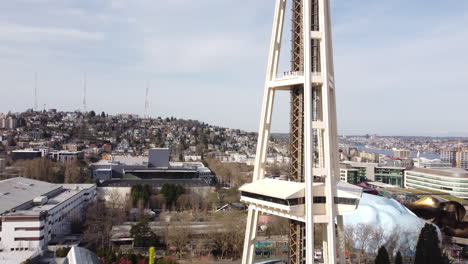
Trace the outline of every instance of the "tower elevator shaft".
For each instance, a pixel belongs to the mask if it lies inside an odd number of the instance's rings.
[[[298,182],[305,182],[304,171],[304,85],[296,85],[291,90],[290,119],[290,180]],[[304,72],[304,48],[303,29],[303,0],[292,0],[291,15],[291,72]],[[293,220],[289,220],[289,260],[290,264],[304,264],[305,262],[305,222]],[[320,72],[320,54],[319,40],[311,39],[311,63],[313,72]],[[312,0],[311,7],[311,30],[319,31],[318,0]],[[318,87],[313,87],[313,89],[318,89]],[[316,106],[312,109],[318,109]]]

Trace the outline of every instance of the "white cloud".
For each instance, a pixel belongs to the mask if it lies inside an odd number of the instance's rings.
[[[202,35],[194,35],[188,36],[183,34],[174,38],[158,39],[146,39],[144,42],[144,54],[148,65],[153,65],[155,72],[194,72],[215,71],[222,69],[230,68],[237,70],[240,66],[258,56],[262,51],[262,47],[257,44],[251,36],[243,35],[224,35],[220,34]]]
[[[61,40],[65,39],[84,40],[98,41],[104,39],[104,34],[100,32],[90,32],[84,31],[77,29],[71,28],[49,27],[26,26],[17,24],[10,23],[0,22],[0,39],[6,41],[19,41],[32,42],[45,40],[52,39],[57,39]]]

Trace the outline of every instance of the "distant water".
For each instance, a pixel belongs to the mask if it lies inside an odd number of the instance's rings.
[[[353,146],[360,150],[371,153],[374,153],[386,155],[393,156],[394,152],[390,150],[386,150],[367,148],[362,145],[358,145],[360,146]],[[440,155],[439,154],[429,153],[420,153],[420,157],[426,158],[429,159],[440,159]],[[411,156],[412,158],[416,158],[417,156],[417,152],[411,152]]]

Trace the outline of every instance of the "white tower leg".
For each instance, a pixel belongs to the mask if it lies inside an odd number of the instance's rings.
[[[253,181],[264,178],[265,170],[265,165],[268,147],[268,141],[270,136],[271,122],[272,118],[275,92],[268,84],[276,77],[279,62],[285,11],[286,4],[286,0],[276,0],[275,12],[272,33],[266,76],[261,118],[257,143],[257,149]],[[244,252],[242,260],[242,264],[250,264],[253,262],[256,233],[258,225],[258,218],[259,212],[250,206],[248,211],[248,215],[245,240],[244,243]]]

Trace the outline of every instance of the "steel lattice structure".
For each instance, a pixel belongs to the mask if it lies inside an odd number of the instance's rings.
[[[342,188],[344,183],[339,183],[338,154],[334,77],[329,0],[290,0],[292,9],[291,50],[291,71],[279,77],[278,68],[286,7],[286,0],[276,0],[276,4],[263,101],[253,181],[241,187],[241,199],[249,204],[248,216],[242,264],[251,264],[253,260],[258,218],[259,212],[281,216],[289,219],[289,262],[293,264],[308,264],[314,262],[314,230],[317,225],[322,225],[323,235],[321,243],[325,263],[337,263],[337,254],[340,258],[340,263],[344,263],[343,227],[342,214],[354,210],[359,200],[361,191],[348,186]],[[265,179],[265,167],[270,133],[275,92],[279,90],[291,91],[290,120],[290,173],[288,182]],[[353,197],[356,202],[352,205],[343,203],[342,197]],[[335,221],[338,227],[337,233]]]

